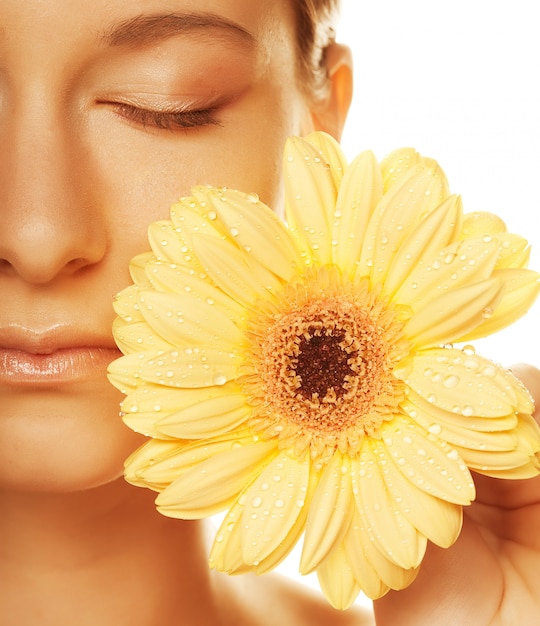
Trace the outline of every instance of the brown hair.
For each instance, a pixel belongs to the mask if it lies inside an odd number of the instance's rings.
[[[335,39],[335,28],[339,12],[340,0],[293,0],[293,8],[296,20],[300,78],[305,85],[312,98],[323,98],[326,93],[328,82],[325,50]]]

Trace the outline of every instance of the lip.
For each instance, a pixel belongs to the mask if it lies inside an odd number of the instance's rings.
[[[17,325],[0,328],[0,383],[19,386],[23,385],[40,386],[54,385],[77,382],[100,375],[104,376],[108,363],[122,355],[110,337],[104,337],[96,333],[86,333],[65,325],[51,327],[43,331],[30,330]]]

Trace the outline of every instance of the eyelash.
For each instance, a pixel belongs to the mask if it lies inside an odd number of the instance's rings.
[[[171,131],[182,130],[186,130],[213,125],[221,125],[216,116],[216,109],[212,108],[189,110],[160,110],[146,109],[123,103],[117,103],[114,108],[119,115],[132,122],[145,128],[149,127],[161,130],[167,130]]]

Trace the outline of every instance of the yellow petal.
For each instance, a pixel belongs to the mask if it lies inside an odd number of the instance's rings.
[[[402,401],[401,406],[413,420],[431,433],[439,436],[447,428],[466,432],[471,431],[483,433],[491,433],[513,429],[517,423],[517,418],[514,412],[500,417],[482,417],[474,414],[470,415],[470,409],[463,411],[461,406],[457,403],[453,406],[456,410],[447,411],[416,394],[413,389],[409,389],[406,400]]]
[[[147,468],[153,465],[158,460],[169,457],[177,452],[178,446],[178,442],[174,441],[164,441],[156,439],[152,439],[128,456],[125,462],[124,476],[127,482],[131,484],[152,489],[159,492],[169,484],[168,480],[149,480],[145,474]]]
[[[320,586],[322,591],[329,602],[333,607],[339,610],[346,610],[351,606],[361,590],[360,586],[355,578],[351,567],[347,559],[344,547],[340,544],[332,550],[317,568],[317,574]]]
[[[329,234],[337,196],[337,190],[329,165],[313,145],[299,138],[291,138],[286,142],[284,164],[286,212],[286,218],[291,232],[297,239],[301,255],[308,260],[314,258],[323,263],[331,263],[332,248]]]
[[[358,511],[364,527],[370,529],[376,546],[386,557],[404,569],[415,567],[421,562],[425,549],[426,541],[399,511],[389,494],[381,474],[376,457],[373,452],[371,439],[365,438],[360,453],[359,460],[352,465],[352,485]]]
[[[539,462],[533,459],[521,466],[501,469],[490,467],[473,468],[475,472],[481,474],[494,478],[501,479],[506,479],[521,480],[533,478],[538,476],[540,468]]]
[[[148,280],[146,273],[146,267],[148,263],[157,260],[153,253],[149,252],[145,252],[133,257],[129,264],[129,269],[131,277],[134,283],[139,284],[146,284]]]
[[[283,281],[288,281],[291,277],[295,268],[303,262],[283,223],[268,207],[258,200],[258,196],[225,189],[204,189],[207,203],[214,208],[218,217],[222,222],[237,245],[246,252],[246,257],[249,264],[249,257],[253,256],[259,264],[278,275]]]
[[[194,187],[192,190],[192,196],[182,198],[171,207],[170,214],[171,219],[177,238],[181,242],[183,251],[189,255],[193,252],[192,239],[194,234],[201,234],[218,239],[222,239],[228,235],[227,231],[221,223],[215,219],[216,215],[208,205],[204,187]]]
[[[496,266],[497,269],[510,268],[525,268],[528,264],[530,256],[530,246],[525,238],[518,235],[507,233],[496,235],[494,236],[499,243],[499,257]]]
[[[467,213],[463,223],[461,237],[463,239],[506,233],[507,229],[503,220],[497,215],[487,212],[477,212]]]
[[[431,301],[415,314],[407,324],[405,331],[406,335],[418,346],[426,347],[450,343],[464,336],[477,326],[485,319],[490,316],[499,304],[504,288],[499,279],[493,278],[481,282],[446,292]]]
[[[148,361],[151,361],[160,355],[162,351],[156,350],[150,350],[143,353],[134,353],[119,358],[110,363],[108,367],[108,379],[115,387],[125,394],[130,390],[140,386],[142,369]]]
[[[152,291],[143,291],[138,294],[141,313],[152,330],[172,346],[179,348],[191,347],[216,341],[225,348],[243,343],[243,335],[234,322],[224,315],[220,308],[206,302],[202,302],[195,296],[188,292],[181,294]]]
[[[247,429],[241,428],[236,431],[202,441],[202,440],[174,442],[164,439],[162,443],[173,443],[177,444],[170,449],[163,444],[161,453],[159,448],[151,459],[146,452],[142,453],[145,460],[144,465],[140,462],[137,452],[129,458],[130,463],[139,463],[139,476],[144,476],[146,480],[166,486],[188,470],[204,462],[210,458],[240,447],[247,446],[257,443],[258,439]],[[149,442],[145,446],[151,446],[154,441],[161,441],[156,439]]]
[[[371,599],[376,599],[385,595],[389,588],[383,581],[380,575],[367,555],[363,548],[362,536],[365,532],[356,513],[346,534],[343,543],[343,547],[346,553],[348,562],[355,578],[365,595]],[[403,569],[392,563],[383,557],[380,551],[375,560],[378,561],[384,560],[389,567],[400,570]],[[365,539],[369,543],[370,539]],[[389,578],[394,579],[391,575]]]
[[[371,276],[373,281],[380,283],[385,280],[393,256],[420,221],[440,204],[448,195],[447,183],[443,173],[438,166],[433,168],[417,166],[390,188],[381,200],[372,215],[367,228],[362,248],[358,270],[361,275]]]
[[[243,526],[242,520],[245,504],[251,496],[249,485],[242,493],[225,516],[216,536],[210,555],[211,566],[226,572],[236,574],[250,572],[254,572],[260,575],[266,573],[276,567],[289,553],[299,539],[304,529],[312,493],[318,479],[312,471],[310,478],[306,501],[300,513],[287,536],[287,540],[276,546],[273,552],[257,564],[246,564],[242,558]]]
[[[374,600],[382,596],[390,589],[402,589],[408,586],[415,578],[418,570],[417,568],[406,569],[398,565],[387,557],[377,547],[373,534],[369,528],[364,527],[359,514],[354,518],[344,543],[352,569],[356,578],[361,585],[364,592],[368,597]]]
[[[510,434],[514,440],[512,448],[495,453],[482,449],[477,450],[463,449],[458,449],[462,457],[471,468],[478,472],[499,477],[503,471],[509,471],[507,478],[523,478],[537,476],[540,471],[540,459],[538,455],[540,448],[540,429],[534,418],[530,415],[520,415],[518,417],[518,425]]]
[[[373,211],[382,196],[382,184],[380,168],[372,152],[366,151],[355,158],[346,170],[338,195],[333,221],[331,238],[332,242],[333,260],[345,273],[354,270],[361,248],[363,239],[368,222]]]
[[[246,564],[257,564],[268,556],[283,542],[290,543],[289,534],[304,506],[309,482],[310,466],[309,457],[302,460],[289,457],[286,453],[282,452],[266,466],[250,487],[242,517],[243,531],[242,556]]]
[[[160,351],[167,351],[173,349],[175,345],[164,339],[152,328],[145,321],[127,324],[123,323],[119,323],[115,321],[113,324],[113,334],[117,345],[125,355],[132,353],[150,349]]]
[[[492,276],[498,253],[498,243],[493,240],[474,239],[452,244],[440,250],[433,256],[422,259],[412,270],[398,289],[394,299],[402,304],[406,304],[414,310],[419,311],[436,298],[450,291],[486,280]]]
[[[393,151],[386,156],[381,162],[381,168],[385,193],[395,184],[406,176],[410,174],[410,171],[421,165],[423,160],[419,153],[412,148],[402,148]]]
[[[405,381],[413,390],[431,403],[454,413],[460,413],[466,416],[477,415],[484,417],[503,417],[514,412],[516,408],[517,398],[513,387],[509,382],[503,369],[491,361],[476,354],[470,354],[462,350],[451,348],[434,348],[416,354],[412,360],[411,369]]]
[[[239,446],[215,455],[187,470],[158,495],[156,502],[158,510],[164,515],[184,519],[197,519],[218,513],[226,507],[253,478],[270,459],[275,447],[275,442],[262,442],[262,443]]]
[[[442,500],[429,494],[411,483],[396,467],[389,457],[388,450],[381,441],[372,441],[372,448],[377,457],[384,480],[390,496],[398,509],[416,529],[436,545],[446,548],[455,542],[460,532],[462,524],[462,510],[461,506]]]
[[[236,378],[238,374],[238,369],[242,361],[238,354],[217,348],[206,346],[199,348],[188,348],[182,351],[176,350],[161,354],[145,361],[140,370],[140,378],[145,381],[170,387],[189,388],[204,387],[223,384],[228,381]]]
[[[490,335],[510,325],[526,314],[540,293],[540,274],[524,269],[503,269],[494,271],[493,276],[499,279],[505,287],[501,299],[494,311],[475,328],[458,339],[458,341],[469,341]]]
[[[310,506],[310,511],[308,515],[300,563],[300,572],[305,575],[313,570],[335,545],[339,544],[349,525],[351,517],[354,511],[354,503],[352,497],[350,466],[349,458],[336,451],[334,455],[324,470]]]
[[[215,283],[219,287],[232,298],[244,306],[249,307],[253,305],[257,297],[265,294],[267,289],[277,291],[281,285],[272,273],[267,271],[263,273],[263,268],[259,267],[256,273],[253,266],[248,266],[244,255],[229,241],[199,235],[194,238],[194,247],[204,269]]]
[[[145,321],[142,315],[141,316],[138,300],[139,300],[139,292],[144,288],[139,285],[130,285],[123,290],[114,298],[113,305],[115,311],[122,321],[126,323],[133,323]],[[121,325],[116,320],[116,324],[120,327]]]
[[[180,265],[155,261],[147,264],[147,273],[154,289],[166,292],[176,293],[184,297],[189,294],[190,298],[218,309],[221,315],[224,315],[231,320],[238,321],[243,319],[246,314],[245,309],[212,283],[205,274],[197,275],[190,269]]]
[[[155,428],[162,438],[169,437],[174,437],[182,439],[193,439],[220,435],[242,424],[252,412],[252,408],[246,402],[244,395],[239,393],[228,394],[224,393],[198,402],[181,410],[172,413],[161,419],[155,424]],[[213,387],[207,389],[221,389]]]
[[[201,268],[191,251],[187,249],[184,241],[180,236],[177,228],[175,228],[171,221],[166,220],[151,223],[148,229],[148,238],[152,249],[157,259],[165,262],[182,264],[199,269]]]
[[[384,423],[381,429],[381,435],[390,457],[400,472],[410,481],[419,488],[434,496],[456,504],[467,505],[475,498],[475,488],[469,471],[457,452],[445,442],[426,432],[407,418],[396,416],[393,421]]]
[[[340,187],[345,172],[347,168],[347,160],[338,142],[330,135],[324,132],[316,131],[307,135],[303,139],[315,147],[329,166],[336,188]]]
[[[400,288],[405,282],[410,273],[427,259],[434,258],[453,241],[461,225],[462,213],[462,206],[461,199],[457,196],[451,196],[424,218],[403,243],[394,256],[391,262],[389,272],[384,287],[385,292],[390,296]]]

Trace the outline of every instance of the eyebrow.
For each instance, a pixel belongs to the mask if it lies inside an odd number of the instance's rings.
[[[175,13],[139,15],[118,23],[105,33],[102,39],[110,46],[124,46],[133,47],[151,45],[181,34],[219,30],[226,39],[236,39],[251,46],[256,42],[253,35],[239,24],[222,16],[211,13],[201,12],[190,12],[188,13]]]

